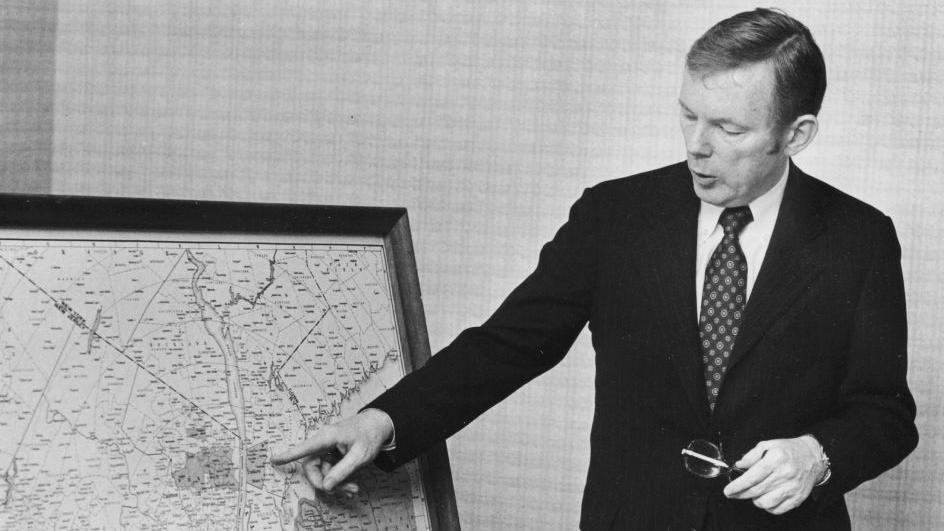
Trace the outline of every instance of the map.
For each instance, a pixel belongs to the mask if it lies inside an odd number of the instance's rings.
[[[390,475],[368,467],[354,478],[362,488],[352,498],[314,493],[296,465],[274,468],[268,458],[309,436],[318,427],[354,413],[405,374],[386,256],[380,243],[337,238],[313,243],[231,241],[209,236],[122,241],[115,232],[111,241],[68,235],[33,240],[5,232],[0,235],[0,529],[291,529],[295,530],[430,529],[430,521],[418,470],[413,463]]]

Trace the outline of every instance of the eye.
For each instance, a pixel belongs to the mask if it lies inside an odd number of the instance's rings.
[[[745,132],[744,131],[733,129],[726,127],[722,126],[721,129],[726,135],[731,136],[737,136],[741,135]]]

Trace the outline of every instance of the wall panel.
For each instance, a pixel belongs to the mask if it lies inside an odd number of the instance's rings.
[[[59,5],[56,56],[53,190],[58,193],[405,206],[409,208],[432,344],[442,348],[460,329],[482,321],[533,266],[541,243],[551,236],[582,188],[599,181],[674,162],[684,157],[675,113],[682,58],[689,44],[714,21],[754,5],[736,1],[690,2],[678,1],[572,2],[541,0],[526,3],[387,1],[132,2],[76,0]],[[929,1],[823,3],[797,0],[779,4],[811,27],[826,54],[830,80],[819,139],[796,160],[805,170],[873,203],[894,217],[902,243],[910,312],[911,380],[919,405],[920,447],[902,466],[850,496],[857,529],[907,529],[944,527],[941,457],[944,453],[944,372],[935,358],[944,345],[941,321],[944,287],[939,264],[943,261],[944,136],[939,128],[944,112],[931,91],[944,84],[944,11]],[[468,529],[574,529],[588,457],[594,368],[588,341],[584,337],[563,364],[498,406],[449,442],[461,519]]]
[[[0,192],[48,192],[51,187],[55,50],[55,28],[57,13],[55,0],[32,1],[20,0],[7,0],[0,5],[0,155]]]

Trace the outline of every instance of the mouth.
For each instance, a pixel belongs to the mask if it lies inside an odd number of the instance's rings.
[[[717,178],[717,177],[707,174],[705,174],[691,170],[694,179],[698,184],[705,185],[713,183]]]

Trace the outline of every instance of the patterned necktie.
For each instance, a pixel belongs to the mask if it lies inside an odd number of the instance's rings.
[[[710,407],[713,412],[718,394],[739,329],[747,299],[747,262],[739,242],[739,235],[745,226],[754,219],[748,206],[724,209],[719,221],[724,231],[724,237],[713,253],[706,268],[699,322],[699,332],[706,389]]]

